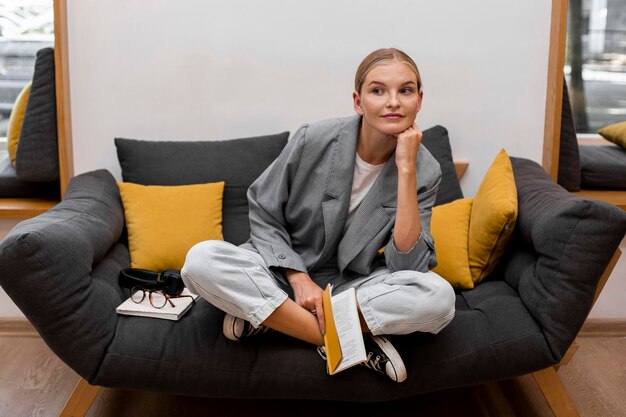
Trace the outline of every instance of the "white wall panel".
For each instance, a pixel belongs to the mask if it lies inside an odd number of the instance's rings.
[[[491,161],[503,146],[511,154],[541,161],[544,128],[550,19],[550,1],[503,2],[495,0],[465,1],[344,1],[234,0],[226,2],[198,1],[81,0],[68,3],[75,173],[105,167],[121,178],[112,138],[121,137],[161,140],[215,140],[293,130],[303,123],[329,117],[353,114],[351,98],[354,73],[363,56],[378,47],[396,46],[415,58],[425,80],[425,101],[417,122],[423,129],[440,123],[449,129],[455,158],[469,161],[470,167],[462,183],[465,194],[472,197]]]

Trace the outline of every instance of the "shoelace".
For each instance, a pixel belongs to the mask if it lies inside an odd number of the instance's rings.
[[[379,372],[384,372],[381,367],[382,363],[381,362],[382,356],[378,355],[373,359],[374,352],[368,352],[367,358],[366,362],[362,363],[362,365]],[[324,346],[316,348],[318,353],[323,360],[327,360],[327,358]]]
[[[366,362],[362,363],[361,365],[365,366],[378,372],[386,373],[382,368],[382,366],[385,362],[381,356],[377,355],[373,358],[375,352],[368,352]],[[323,360],[327,360],[327,358],[324,346],[317,348],[317,353],[321,356]]]
[[[247,323],[248,328],[244,335],[241,336],[244,337],[249,337],[254,335],[269,332],[270,328],[266,326],[259,326],[258,328],[254,328],[251,324]]]
[[[382,363],[381,362],[382,356],[378,355],[377,354],[375,358],[373,358],[374,354],[374,352],[368,352],[367,359],[367,361],[361,364],[369,368],[379,372],[385,373],[381,367]]]
[[[318,347],[317,350],[318,354],[322,357],[323,360],[327,360],[327,358],[325,350],[325,346],[320,346],[322,347]]]

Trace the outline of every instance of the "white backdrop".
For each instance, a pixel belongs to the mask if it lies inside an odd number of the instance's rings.
[[[164,0],[81,0],[68,3],[70,69],[75,173],[105,167],[120,178],[113,140],[114,136],[158,140],[217,140],[294,130],[302,123],[354,113],[351,100],[354,73],[361,59],[375,48],[393,46],[404,50],[416,60],[424,80],[425,99],[417,124],[424,129],[440,123],[449,129],[455,158],[471,163],[462,185],[466,196],[473,196],[488,166],[502,146],[511,154],[541,161],[544,126],[551,3],[541,0],[506,2],[496,0],[452,1],[403,0],[399,1],[364,0],[352,1],[231,0],[224,2],[193,0],[172,1]]]

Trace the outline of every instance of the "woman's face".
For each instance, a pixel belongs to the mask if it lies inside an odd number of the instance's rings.
[[[354,107],[357,113],[363,116],[364,127],[373,129],[381,134],[396,136],[413,125],[417,114],[421,107],[422,93],[417,87],[417,77],[414,71],[405,63],[394,61],[390,63],[376,66],[366,76],[360,92],[353,92]]]

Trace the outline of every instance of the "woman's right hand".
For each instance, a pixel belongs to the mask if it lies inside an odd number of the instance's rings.
[[[323,292],[322,288],[313,281],[308,274],[300,271],[285,269],[285,274],[290,285],[294,289],[295,301],[296,303],[307,310],[316,315],[322,335],[325,333],[324,317],[322,300]]]

